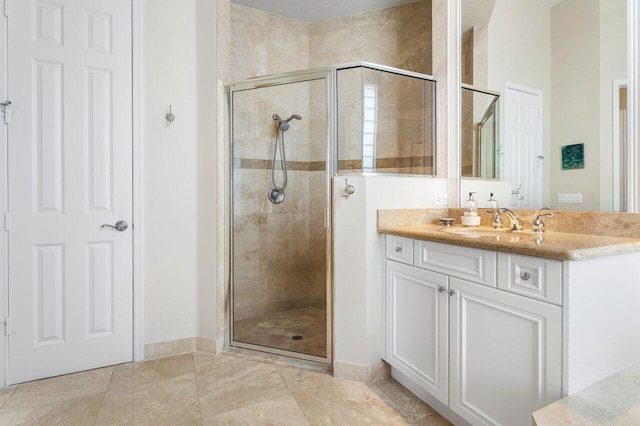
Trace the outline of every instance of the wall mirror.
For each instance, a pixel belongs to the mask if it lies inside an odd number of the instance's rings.
[[[461,0],[460,46],[461,56],[461,117],[460,140],[461,196],[472,190],[478,193],[478,200],[487,200],[490,192],[495,192],[501,205],[513,208],[536,209],[547,206],[553,209],[596,211],[627,211],[625,199],[627,128],[627,0]]]

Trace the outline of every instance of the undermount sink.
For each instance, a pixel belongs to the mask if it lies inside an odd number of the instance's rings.
[[[499,240],[503,238],[507,239],[510,241],[517,242],[521,237],[534,235],[532,231],[513,231],[509,229],[497,229],[485,227],[449,227],[441,229],[444,232],[450,233],[470,238],[490,237],[494,237]]]

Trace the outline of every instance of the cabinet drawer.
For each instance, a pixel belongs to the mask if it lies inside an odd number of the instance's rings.
[[[386,257],[387,259],[396,261],[410,265],[413,265],[413,252],[414,248],[413,243],[413,239],[391,235],[386,235]]]
[[[562,305],[562,262],[559,261],[506,253],[498,253],[498,288],[514,293],[541,300],[558,305]]]
[[[496,287],[496,253],[492,251],[418,240],[414,240],[414,265],[421,268],[443,273],[455,277],[482,284],[493,287]]]

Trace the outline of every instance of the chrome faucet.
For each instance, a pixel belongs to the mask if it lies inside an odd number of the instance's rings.
[[[487,214],[491,214],[493,215],[492,224],[493,228],[496,229],[502,229],[503,227],[503,222],[499,212],[499,210],[491,209],[486,211]]]
[[[545,225],[542,219],[545,218],[550,217],[554,217],[554,216],[553,212],[546,213],[542,214],[538,214],[538,212],[536,212],[535,218],[532,223],[532,229],[534,232],[541,233],[545,232]],[[544,208],[540,210],[551,210],[548,208]]]
[[[514,212],[507,208],[498,208],[496,216],[499,218],[502,214],[506,214],[510,221],[511,225],[511,231],[519,231],[523,230],[523,225],[518,216]],[[496,220],[494,217],[494,228]]]

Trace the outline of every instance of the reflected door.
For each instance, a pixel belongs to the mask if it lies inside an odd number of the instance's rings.
[[[329,211],[328,180],[331,172],[328,161],[327,100],[328,79],[323,77],[306,81],[288,82],[281,80],[265,87],[232,86],[232,224],[232,345],[330,363],[330,300],[328,286]]]
[[[508,83],[505,92],[506,115],[505,122],[504,155],[504,180],[512,183],[512,194],[511,207],[518,209],[536,209],[542,205],[542,169],[543,165],[542,128],[541,120],[542,112],[542,93],[536,90]]]

